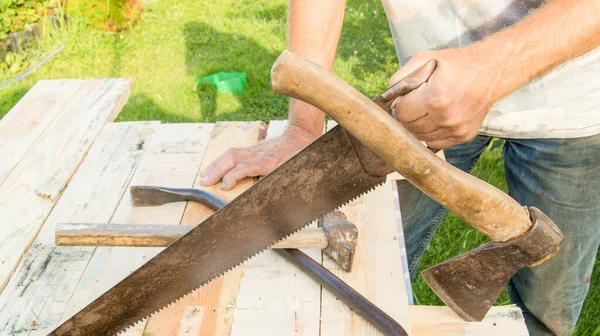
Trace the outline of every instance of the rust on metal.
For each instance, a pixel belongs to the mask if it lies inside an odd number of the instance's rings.
[[[546,215],[536,208],[528,207],[533,225],[527,233],[519,238],[506,243],[489,242],[473,250],[432,267],[422,272],[423,277],[435,293],[453,310],[466,321],[481,321],[493,304],[510,278],[521,268],[529,267],[547,259],[554,254],[563,238],[561,231]]]
[[[358,231],[357,226],[348,221],[345,215],[340,211],[334,211],[334,212],[325,216],[318,221],[318,225],[323,228],[328,240],[328,247],[322,251],[330,257],[347,272],[351,272],[357,243]]]

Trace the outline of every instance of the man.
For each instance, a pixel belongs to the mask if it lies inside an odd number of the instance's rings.
[[[509,283],[510,298],[523,309],[531,335],[567,335],[573,331],[586,295],[600,239],[600,47],[600,2],[593,0],[516,1],[508,0],[435,0],[427,1],[383,0],[402,67],[389,81],[393,84],[429,60],[436,59],[439,65],[427,83],[397,101],[393,109],[400,123],[430,147],[444,150],[447,161],[468,173],[493,136],[505,139],[504,156],[507,180],[511,196],[521,203],[540,208],[559,225],[565,236],[561,249],[551,260],[537,267],[522,269]],[[229,150],[201,173],[204,185],[212,185],[221,180],[221,188],[230,190],[241,178],[267,174],[322,134],[324,114],[310,105],[290,99],[289,128],[282,137],[245,148]],[[290,5],[288,49],[331,70],[343,20],[345,1],[292,0]],[[399,188],[410,272],[413,277],[423,253],[446,210],[409,184],[400,183]]]

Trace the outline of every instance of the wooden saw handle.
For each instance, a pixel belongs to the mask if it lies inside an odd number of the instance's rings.
[[[275,92],[307,102],[324,111],[414,185],[496,242],[505,242],[521,236],[532,226],[527,210],[505,193],[489,184],[450,165],[435,155],[391,116],[385,112],[375,103],[338,77],[319,66],[288,51],[284,51],[277,60],[271,70],[271,85]],[[425,66],[430,71],[417,71],[401,81],[407,83],[415,80],[426,81],[435,68],[435,64]],[[414,89],[419,85],[407,85]]]

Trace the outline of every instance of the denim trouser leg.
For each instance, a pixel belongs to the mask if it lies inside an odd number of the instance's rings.
[[[593,267],[600,242],[600,135],[575,139],[564,139],[510,140],[505,143],[505,166],[510,195],[522,204],[534,206],[540,209],[559,226],[565,237],[557,254],[546,262],[536,267],[523,269],[514,276],[509,285],[510,298],[523,309],[531,335],[569,335],[574,328],[588,290]]]
[[[407,257],[410,276],[414,278],[419,263],[425,249],[429,244],[439,224],[445,215],[447,210],[416,188],[406,180],[402,180],[397,183],[400,202],[402,219],[405,236],[407,253]],[[444,150],[445,157],[448,162],[460,169],[469,173],[472,168],[481,154],[486,148],[491,140],[491,138],[484,136],[477,136],[475,139],[467,143]]]
[[[573,330],[589,287],[590,278],[600,240],[600,135],[577,139],[565,139],[505,140],[505,163],[508,186],[512,197],[524,205],[536,206],[554,220],[564,233],[566,239],[561,245],[559,253],[545,263],[534,268],[526,268],[517,273],[509,285],[511,300],[523,308],[528,327],[532,335],[550,334],[548,328],[558,335],[567,335]],[[410,274],[414,277],[418,264],[425,249],[446,212],[441,206],[405,181],[399,181],[398,186]],[[471,142],[445,150],[446,160],[463,171],[469,172],[490,141],[489,137],[479,136]]]

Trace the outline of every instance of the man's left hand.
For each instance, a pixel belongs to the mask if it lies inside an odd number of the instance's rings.
[[[417,89],[406,95],[397,99],[392,106],[399,122],[420,140],[426,142],[429,147],[436,149],[442,149],[470,141],[475,137],[493,103],[497,99],[494,95],[495,90],[501,76],[495,68],[493,61],[484,57],[475,50],[466,48],[422,52],[416,55],[390,78],[390,85],[394,84],[430,60],[437,60],[437,68],[426,83]]]

